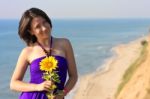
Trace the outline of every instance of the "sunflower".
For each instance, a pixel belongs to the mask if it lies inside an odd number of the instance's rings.
[[[40,70],[48,72],[53,72],[51,71],[56,70],[58,61],[54,58],[56,57],[50,56],[49,57],[45,57],[45,58],[41,60],[40,65]]]
[[[45,80],[52,80],[54,82],[60,83],[59,75],[56,73],[59,71],[53,71],[57,69],[55,68],[58,68],[57,63],[59,62],[54,58],[56,57],[50,56],[49,57],[45,57],[44,60],[43,58],[39,64],[40,66],[40,70],[43,71],[44,71],[42,78]],[[46,95],[48,98],[49,99],[54,99],[54,91],[57,87],[54,83],[50,88],[50,92],[46,93]]]

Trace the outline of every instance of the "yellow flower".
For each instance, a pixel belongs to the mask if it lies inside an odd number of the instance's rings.
[[[56,57],[50,56],[48,57],[47,57],[43,59],[42,60],[40,63],[40,70],[49,72],[53,72],[51,71],[54,70],[58,67],[57,66],[58,61],[54,58]]]

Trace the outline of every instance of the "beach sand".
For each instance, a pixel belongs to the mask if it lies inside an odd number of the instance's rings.
[[[141,43],[141,41],[147,39],[146,37],[141,37],[143,38],[138,39],[127,44],[122,44],[117,46],[113,48],[115,55],[107,60],[106,63],[105,62],[103,66],[100,67],[106,67],[101,70],[98,70],[90,74],[88,74],[84,76],[80,77],[80,80],[75,92],[74,98],[72,99],[114,99],[114,95],[117,90],[118,86],[120,83],[123,75],[125,71],[139,56],[142,48]]]

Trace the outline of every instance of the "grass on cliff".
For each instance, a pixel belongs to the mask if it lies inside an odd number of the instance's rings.
[[[115,95],[116,99],[117,97],[118,96],[125,85],[127,82],[128,84],[128,80],[129,81],[136,70],[140,65],[142,62],[143,64],[143,62],[146,58],[147,53],[146,49],[148,45],[148,42],[145,40],[141,42],[142,47],[140,55],[129,67],[125,72],[125,74],[123,76],[122,81],[119,86]]]

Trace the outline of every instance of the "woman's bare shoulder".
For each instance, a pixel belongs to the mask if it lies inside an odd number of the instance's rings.
[[[21,56],[23,56],[27,58],[27,60],[30,55],[33,49],[33,47],[27,46],[28,47],[24,47],[21,52],[21,54],[20,52]]]
[[[22,53],[26,53],[24,54],[30,53],[33,49],[33,47],[27,46],[28,47],[25,47],[22,49]]]
[[[55,38],[56,42],[57,42],[66,46],[66,45],[70,44],[70,43],[69,39],[65,38]]]

